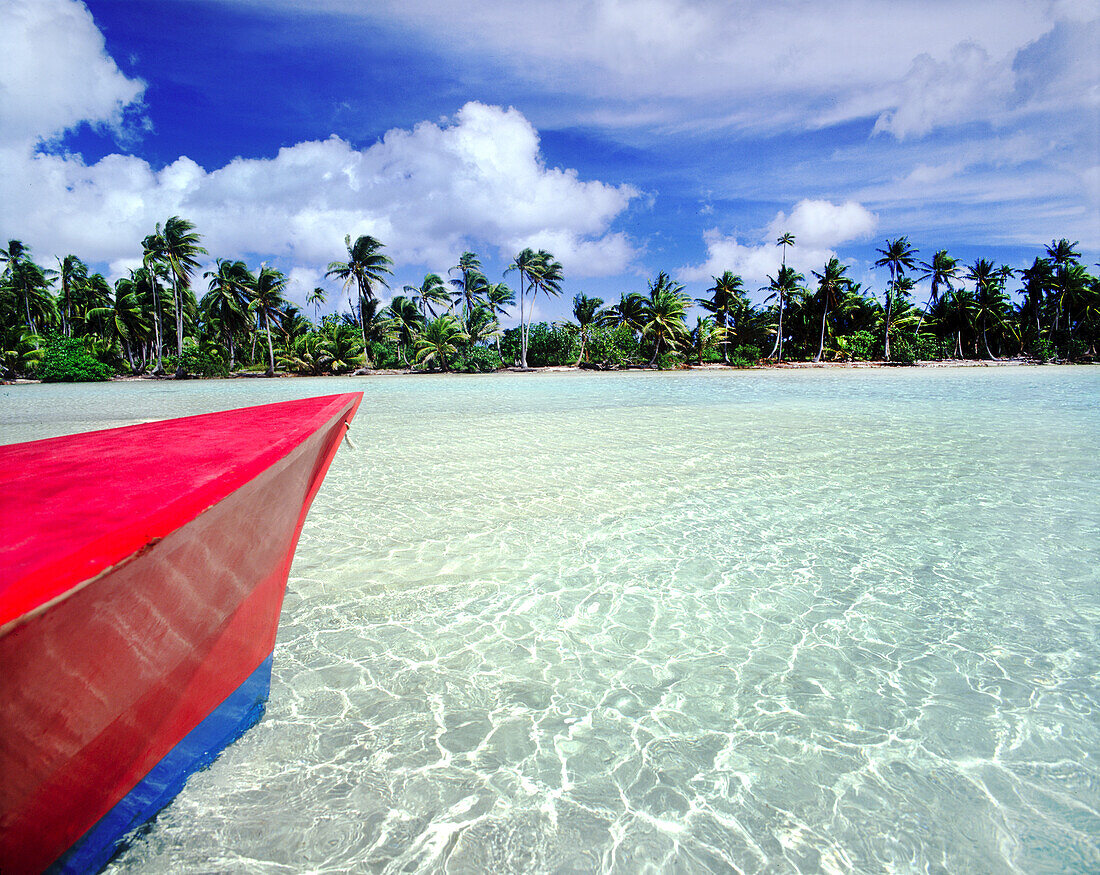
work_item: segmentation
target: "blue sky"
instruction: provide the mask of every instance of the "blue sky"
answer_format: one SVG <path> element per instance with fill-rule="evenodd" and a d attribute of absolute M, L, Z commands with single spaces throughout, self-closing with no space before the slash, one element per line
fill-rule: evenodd
<path fill-rule="evenodd" d="M 342 256 L 344 234 L 373 233 L 395 260 L 394 289 L 450 267 L 466 247 L 479 252 L 493 280 L 522 246 L 550 248 L 567 268 L 563 300 L 540 304 L 540 316 L 562 318 L 579 290 L 613 299 L 665 269 L 700 296 L 714 273 L 734 269 L 755 289 L 778 264 L 777 232 L 791 229 L 799 241 L 789 260 L 807 273 L 837 253 L 871 289 L 883 287 L 871 264 L 884 238 L 906 234 L 926 258 L 940 247 L 967 261 L 980 256 L 1023 267 L 1055 236 L 1080 240 L 1090 263 L 1100 257 L 1100 3 L 1014 0 L 748 3 L 731 0 L 533 0 L 506 3 L 426 0 L 202 0 L 0 0 L 0 235 L 29 243 L 40 262 L 73 251 L 115 278 L 137 263 L 141 238 L 173 213 L 194 220 L 213 256 L 272 262 L 292 276 L 291 296 L 301 301 L 323 278 L 325 264 Z"/>

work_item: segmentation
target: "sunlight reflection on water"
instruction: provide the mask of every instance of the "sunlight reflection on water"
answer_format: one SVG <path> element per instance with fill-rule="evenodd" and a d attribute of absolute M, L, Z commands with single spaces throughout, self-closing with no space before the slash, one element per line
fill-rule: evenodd
<path fill-rule="evenodd" d="M 474 378 L 390 378 L 3 387 L 0 419 L 4 440 L 20 440 L 147 419 L 348 390 L 366 392 L 353 432 L 357 449 L 341 448 L 303 531 L 284 606 L 267 717 L 186 788 L 112 871 L 642 871 L 1083 871 L 1100 869 L 1100 638 L 1100 368 L 1019 368 L 986 370 L 558 375 Z"/>

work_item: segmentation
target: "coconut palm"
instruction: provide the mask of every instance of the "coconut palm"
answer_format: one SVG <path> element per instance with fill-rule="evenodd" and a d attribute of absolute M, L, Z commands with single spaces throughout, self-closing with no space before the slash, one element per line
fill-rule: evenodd
<path fill-rule="evenodd" d="M 516 300 L 514 291 L 504 282 L 489 284 L 486 291 L 486 305 L 493 317 L 499 325 L 502 316 L 506 315 L 508 307 L 514 306 Z M 495 338 L 497 353 L 500 357 L 500 331 Z"/>
<path fill-rule="evenodd" d="M 436 305 L 444 305 L 450 303 L 450 298 L 443 280 L 437 273 L 427 273 L 420 286 L 404 285 L 403 290 L 418 307 L 423 319 L 436 315 Z"/>
<path fill-rule="evenodd" d="M 417 338 L 415 344 L 415 360 L 422 366 L 436 363 L 445 371 L 449 371 L 449 359 L 457 353 L 459 344 L 466 342 L 469 338 L 453 314 L 446 313 L 429 321 Z"/>
<path fill-rule="evenodd" d="M 106 319 L 98 316 L 94 317 L 90 315 L 92 311 L 100 311 L 110 307 L 112 302 L 112 288 L 103 275 L 95 272 L 71 291 L 71 324 L 74 334 L 85 335 L 101 333 L 105 330 L 109 330 Z"/>
<path fill-rule="evenodd" d="M 663 270 L 655 279 L 649 283 L 648 297 L 645 301 L 645 321 L 642 327 L 642 337 L 651 339 L 654 351 L 649 366 L 653 368 L 662 352 L 670 350 L 687 340 L 686 314 L 691 302 L 689 298 L 683 294 L 683 285 L 673 282 Z"/>
<path fill-rule="evenodd" d="M 9 261 L 5 280 L 17 305 L 23 312 L 28 333 L 34 337 L 36 344 L 40 332 L 53 326 L 58 318 L 56 303 L 50 291 L 55 272 L 49 269 L 44 269 L 34 262 L 25 251 L 13 263 Z"/>
<path fill-rule="evenodd" d="M 216 321 L 221 329 L 227 345 L 230 370 L 235 367 L 235 335 L 239 332 L 246 331 L 253 325 L 249 309 L 251 290 L 255 283 L 255 279 L 244 262 L 218 258 L 217 269 L 203 274 L 209 281 L 208 292 L 200 301 L 200 310 L 206 319 Z"/>
<path fill-rule="evenodd" d="M 549 294 L 560 295 L 561 265 L 554 261 L 550 253 L 544 250 L 535 251 L 528 247 L 517 254 L 505 272 L 518 271 L 520 275 L 520 317 L 521 351 L 520 364 L 522 368 L 527 369 L 528 324 L 525 314 L 525 300 L 528 290 L 532 295 L 532 309 L 536 293 L 541 287 Z"/>
<path fill-rule="evenodd" d="M 918 321 L 917 332 L 919 333 L 926 314 L 939 301 L 941 288 L 945 288 L 950 291 L 958 273 L 959 268 L 957 259 L 951 257 L 944 248 L 935 253 L 931 262 L 920 262 L 919 266 L 923 271 L 919 280 L 930 279 L 930 292 L 928 300 Z"/>
<path fill-rule="evenodd" d="M 195 231 L 194 224 L 177 216 L 171 216 L 162 227 L 158 224 L 151 240 L 147 238 L 153 257 L 166 265 L 172 288 L 176 321 L 177 355 L 178 364 L 175 376 L 180 377 L 184 375 L 182 357 L 185 314 L 189 309 L 192 313 L 195 308 L 194 298 L 190 291 L 190 279 L 192 271 L 198 267 L 197 255 L 206 254 L 207 250 L 199 245 L 200 237 Z"/>
<path fill-rule="evenodd" d="M 114 287 L 113 300 L 109 306 L 91 309 L 87 314 L 88 320 L 102 320 L 107 323 L 110 336 L 118 340 L 133 374 L 138 374 L 141 369 L 135 359 L 135 350 L 141 349 L 151 333 L 151 319 L 142 304 L 140 294 L 131 272 L 130 276 L 117 280 Z"/>
<path fill-rule="evenodd" d="M 88 279 L 88 266 L 75 255 L 70 254 L 63 259 L 58 258 L 58 269 L 57 273 L 60 282 L 59 297 L 59 309 L 61 318 L 62 332 L 67 336 L 72 336 L 72 303 L 74 287 L 81 285 Z"/>
<path fill-rule="evenodd" d="M 402 362 L 408 363 L 405 351 L 411 348 L 417 335 L 424 324 L 424 320 L 415 302 L 410 298 L 403 295 L 397 295 L 391 301 L 383 315 L 390 320 L 397 341 L 399 353 Z"/>
<path fill-rule="evenodd" d="M 360 320 L 361 330 L 365 335 L 368 346 L 365 353 L 369 359 L 370 344 L 386 344 L 394 340 L 396 336 L 395 327 L 376 298 L 365 302 L 360 313 Z"/>
<path fill-rule="evenodd" d="M 576 294 L 573 301 L 573 315 L 579 325 L 580 350 L 576 365 L 579 366 L 585 357 L 588 335 L 592 327 L 597 321 L 599 311 L 603 303 L 602 299 L 594 297 L 589 297 L 583 294 Z"/>
<path fill-rule="evenodd" d="M 490 341 L 499 341 L 501 333 L 500 325 L 490 308 L 486 304 L 477 303 L 468 318 L 465 328 L 469 344 L 474 345 L 486 343 Z"/>
<path fill-rule="evenodd" d="M 713 315 L 718 328 L 722 329 L 721 345 L 723 361 L 728 362 L 728 340 L 725 335 L 733 325 L 733 313 L 743 301 L 747 302 L 741 277 L 727 270 L 719 277 L 712 277 L 715 285 L 706 291 L 712 293 L 710 298 L 697 299 L 696 303 Z"/>
<path fill-rule="evenodd" d="M 698 364 L 702 365 L 704 355 L 724 342 L 725 330 L 718 325 L 713 318 L 699 316 L 695 328 L 690 332 L 689 342 L 691 352 L 695 357 Z"/>
<path fill-rule="evenodd" d="M 350 290 L 354 286 L 357 291 L 365 359 L 367 367 L 371 367 L 366 326 L 361 316 L 366 308 L 366 302 L 375 300 L 373 288 L 377 284 L 388 288 L 385 278 L 386 273 L 392 275 L 392 260 L 381 252 L 385 245 L 369 235 L 358 236 L 353 245 L 349 234 L 345 238 L 348 260 L 344 262 L 334 261 L 329 264 L 326 273 L 326 277 L 335 277 L 343 282 L 345 290 Z"/>
<path fill-rule="evenodd" d="M 887 266 L 890 272 L 891 279 L 886 291 L 884 355 L 886 361 L 890 361 L 890 330 L 893 323 L 892 310 L 895 305 L 898 291 L 897 282 L 904 272 L 915 268 L 917 251 L 910 246 L 907 236 L 891 240 L 887 239 L 885 248 L 876 250 L 882 257 L 875 262 L 875 267 Z"/>
<path fill-rule="evenodd" d="M 781 247 L 782 259 L 781 267 L 786 268 L 785 255 L 787 246 L 794 246 L 796 241 L 795 236 L 789 232 L 785 232 L 777 238 L 776 245 Z"/>
<path fill-rule="evenodd" d="M 1053 283 L 1054 272 L 1052 263 L 1046 259 L 1036 256 L 1031 267 L 1019 271 L 1023 284 L 1020 290 L 1023 296 L 1018 313 L 1020 323 L 1027 322 L 1029 331 L 1033 322 L 1035 333 L 1034 338 L 1037 342 L 1042 336 L 1041 318 L 1047 294 Z"/>
<path fill-rule="evenodd" d="M 804 275 L 784 265 L 779 270 L 774 278 L 768 275 L 769 285 L 760 290 L 772 293 L 765 298 L 765 302 L 776 298 L 778 310 L 778 317 L 775 343 L 769 357 L 781 362 L 783 357 L 784 333 L 784 314 L 787 303 L 795 293 L 802 289 L 801 285 L 805 279 Z"/>
<path fill-rule="evenodd" d="M 315 318 L 320 322 L 320 308 L 326 303 L 327 293 L 322 287 L 315 287 L 313 291 L 307 296 L 307 305 L 313 306 L 315 310 Z"/>
<path fill-rule="evenodd" d="M 645 297 L 637 293 L 630 293 L 620 295 L 620 301 L 602 311 L 600 318 L 602 324 L 611 326 L 626 325 L 636 334 L 640 333 L 645 322 L 646 311 L 645 307 L 646 301 Z"/>
<path fill-rule="evenodd" d="M 845 275 L 847 271 L 847 266 L 840 263 L 836 257 L 832 257 L 825 266 L 822 273 L 814 271 L 813 275 L 818 279 L 818 289 L 815 297 L 822 308 L 822 315 L 819 348 L 813 361 L 820 362 L 824 352 L 827 321 L 830 310 L 841 306 L 850 281 Z"/>
<path fill-rule="evenodd" d="M 1071 340 L 1079 321 L 1083 318 L 1095 291 L 1095 279 L 1088 273 L 1085 265 L 1074 263 L 1058 270 L 1055 280 L 1056 307 L 1059 312 L 1064 312 L 1066 316 L 1066 327 Z"/>
<path fill-rule="evenodd" d="M 0 248 L 0 260 L 4 265 L 4 269 L 0 273 L 0 277 L 7 277 L 23 258 L 30 258 L 29 250 L 21 241 L 15 240 L 9 240 L 6 248 Z"/>
<path fill-rule="evenodd" d="M 163 310 L 160 291 L 160 283 L 168 277 L 167 265 L 161 260 L 162 242 L 158 234 L 154 233 L 145 237 L 142 241 L 143 256 L 142 263 L 152 296 L 154 323 L 154 339 L 156 362 L 154 374 L 158 375 L 163 374 Z"/>
<path fill-rule="evenodd" d="M 458 271 L 459 277 L 449 280 L 455 290 L 456 302 L 462 304 L 463 319 L 464 323 L 468 323 L 470 315 L 477 304 L 485 295 L 489 284 L 481 269 L 481 263 L 477 255 L 470 251 L 464 251 L 460 257 L 457 265 L 449 269 L 448 274 Z"/>
<path fill-rule="evenodd" d="M 986 259 L 978 259 L 967 270 L 966 279 L 974 284 L 975 315 L 979 324 L 982 341 L 988 358 L 995 358 L 988 343 L 988 329 L 991 322 L 999 325 L 1003 321 L 1007 300 L 1003 292 L 997 271 L 992 262 Z"/>
<path fill-rule="evenodd" d="M 284 294 L 288 283 L 287 277 L 279 271 L 264 264 L 249 287 L 250 301 L 249 308 L 251 312 L 257 315 L 263 327 L 266 336 L 269 355 L 267 376 L 274 376 L 275 368 L 275 361 L 272 337 L 272 323 L 279 319 L 280 312 L 287 304 Z"/>

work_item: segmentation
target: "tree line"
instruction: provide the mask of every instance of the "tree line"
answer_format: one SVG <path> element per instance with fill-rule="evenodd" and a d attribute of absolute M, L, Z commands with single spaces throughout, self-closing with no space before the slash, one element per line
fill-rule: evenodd
<path fill-rule="evenodd" d="M 1100 331 L 1100 281 L 1086 269 L 1076 242 L 1056 239 L 1022 271 L 981 258 L 966 266 L 941 249 L 924 261 L 906 237 L 886 240 L 874 265 L 887 275 L 881 300 L 848 275 L 849 267 L 834 256 L 808 277 L 787 265 L 787 250 L 798 243 L 791 233 L 778 237 L 782 263 L 763 289 L 763 304 L 753 304 L 742 277 L 728 271 L 715 278 L 705 297 L 693 299 L 665 271 L 612 304 L 584 294 L 574 295 L 571 322 L 531 322 L 536 299 L 562 295 L 563 266 L 548 250 L 526 248 L 517 253 L 498 282 L 490 281 L 476 253 L 465 251 L 445 276 L 433 272 L 381 304 L 393 266 L 380 241 L 368 235 L 344 239 L 344 252 L 327 266 L 326 277 L 341 281 L 349 303 L 348 313 L 320 316 L 328 293 L 316 287 L 306 299 L 314 319 L 286 300 L 288 277 L 265 263 L 254 269 L 243 261 L 218 258 L 213 269 L 199 276 L 200 257 L 207 254 L 193 223 L 174 215 L 142 240 L 142 263 L 112 284 L 73 254 L 56 260 L 56 268 L 39 265 L 18 239 L 0 250 L 0 366 L 6 378 L 103 379 L 115 373 L 212 377 L 232 372 L 338 374 L 373 368 L 478 371 L 548 365 L 673 367 L 713 361 L 748 367 L 759 362 L 874 360 L 908 364 L 919 359 L 1030 357 L 1040 360 L 1094 360 Z M 500 319 L 518 303 L 520 326 L 503 331 Z M 688 313 L 694 304 L 704 312 L 689 326 Z"/>

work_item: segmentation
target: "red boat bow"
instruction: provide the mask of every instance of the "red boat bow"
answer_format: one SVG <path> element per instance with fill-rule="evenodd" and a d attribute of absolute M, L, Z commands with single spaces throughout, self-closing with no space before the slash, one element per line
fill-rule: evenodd
<path fill-rule="evenodd" d="M 218 750 L 182 754 L 196 743 L 224 746 L 242 726 L 210 732 L 211 720 L 243 694 L 266 699 L 266 676 L 255 678 L 272 651 L 287 577 L 304 518 L 362 396 L 346 394 L 254 407 L 0 447 L 3 541 L 0 558 L 0 872 L 39 871 L 52 864 L 79 870 L 104 863 L 122 836 L 110 834 L 152 814 L 148 798 L 163 806 L 163 788 L 150 796 L 141 783 L 171 766 L 167 784 L 177 790 L 188 773 L 208 762 Z M 258 717 L 257 703 L 244 702 L 248 721 Z"/>

